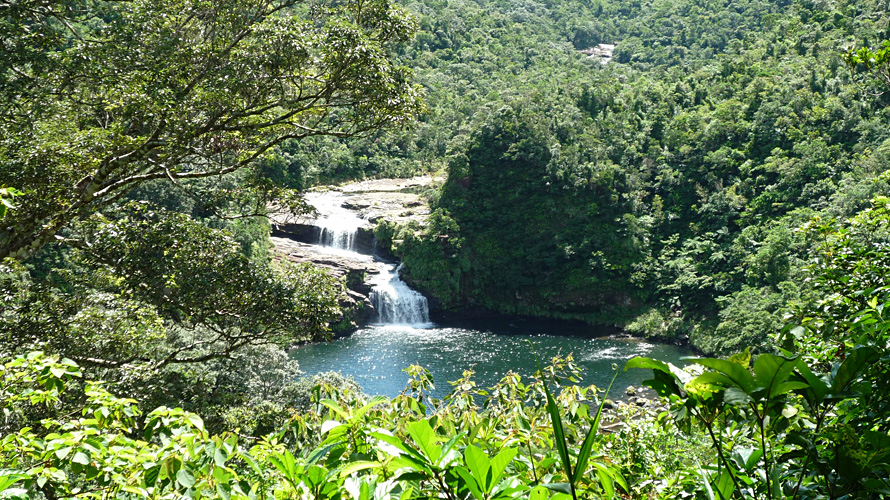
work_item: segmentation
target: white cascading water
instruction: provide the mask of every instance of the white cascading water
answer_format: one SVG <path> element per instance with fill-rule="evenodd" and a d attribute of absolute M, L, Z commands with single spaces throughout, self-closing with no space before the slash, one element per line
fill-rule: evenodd
<path fill-rule="evenodd" d="M 372 282 L 371 300 L 378 314 L 378 321 L 383 324 L 397 324 L 416 325 L 429 323 L 428 303 L 426 297 L 409 287 L 399 276 L 403 264 L 396 265 L 381 263 L 381 272 Z"/>
<path fill-rule="evenodd" d="M 334 191 L 319 193 L 310 193 L 307 197 L 307 201 L 314 206 L 319 213 L 315 223 L 319 230 L 318 242 L 320 246 L 346 251 L 355 252 L 355 244 L 358 228 L 367 224 L 353 211 L 342 207 L 345 199 L 342 193 Z"/>
<path fill-rule="evenodd" d="M 327 227 L 319 227 L 319 244 L 322 246 L 345 250 L 354 251 L 355 247 L 355 240 L 356 232 L 354 231 L 332 229 Z"/>
<path fill-rule="evenodd" d="M 380 273 L 373 278 L 370 299 L 378 314 L 378 322 L 382 324 L 422 326 L 429 323 L 428 301 L 425 297 L 411 288 L 399 278 L 399 273 L 402 266 L 383 262 L 377 262 Z M 338 254 L 366 261 L 370 257 L 356 252 L 355 242 L 358 229 L 367 223 L 354 212 L 342 206 L 346 198 L 342 193 L 334 191 L 322 193 L 310 193 L 306 199 L 320 213 L 314 224 L 319 228 L 318 245 L 333 250 Z"/>

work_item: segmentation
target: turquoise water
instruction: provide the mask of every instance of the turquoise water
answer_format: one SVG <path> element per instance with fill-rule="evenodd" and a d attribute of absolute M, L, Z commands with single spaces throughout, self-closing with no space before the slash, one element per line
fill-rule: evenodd
<path fill-rule="evenodd" d="M 620 373 L 612 392 L 618 398 L 629 385 L 639 386 L 642 381 L 652 376 L 649 370 L 622 371 L 625 361 L 635 356 L 645 356 L 679 364 L 681 357 L 691 355 L 690 351 L 676 346 L 652 343 L 634 339 L 608 338 L 609 330 L 571 323 L 503 317 L 499 318 L 447 324 L 427 324 L 420 328 L 406 325 L 373 325 L 331 342 L 304 345 L 293 350 L 292 355 L 307 375 L 334 370 L 353 377 L 371 395 L 395 396 L 404 389 L 408 376 L 401 370 L 413 364 L 418 364 L 432 371 L 436 387 L 435 397 L 443 397 L 452 387 L 446 382 L 457 380 L 465 369 L 474 369 L 477 386 L 486 387 L 493 385 L 511 369 L 526 378 L 535 371 L 534 348 L 543 364 L 553 356 L 572 353 L 576 361 L 584 370 L 582 383 L 607 387 L 614 373 L 611 365 L 618 364 Z"/>

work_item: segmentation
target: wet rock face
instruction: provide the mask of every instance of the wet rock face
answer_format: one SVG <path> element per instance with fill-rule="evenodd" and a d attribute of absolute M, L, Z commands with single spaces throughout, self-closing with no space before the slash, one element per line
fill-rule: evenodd
<path fill-rule="evenodd" d="M 274 224 L 271 236 L 278 238 L 284 238 L 297 242 L 315 245 L 321 240 L 321 228 L 311 224 L 295 223 Z M 360 228 L 356 235 L 356 239 L 354 243 L 356 251 L 363 254 L 374 255 L 376 248 L 376 240 L 372 229 L 368 228 Z"/>

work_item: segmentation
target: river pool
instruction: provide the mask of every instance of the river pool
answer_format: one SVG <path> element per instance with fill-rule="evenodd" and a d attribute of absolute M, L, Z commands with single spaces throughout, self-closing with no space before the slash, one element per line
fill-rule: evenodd
<path fill-rule="evenodd" d="M 649 370 L 623 371 L 624 362 L 635 356 L 646 356 L 682 365 L 681 358 L 692 354 L 689 350 L 675 346 L 623 338 L 609 338 L 609 330 L 572 323 L 511 317 L 420 325 L 372 325 L 328 343 L 307 344 L 293 350 L 292 355 L 307 375 L 334 370 L 353 377 L 368 394 L 393 397 L 405 388 L 407 376 L 402 370 L 412 364 L 418 364 L 430 370 L 435 380 L 435 397 L 442 397 L 450 391 L 449 381 L 457 380 L 465 369 L 474 369 L 477 386 L 486 387 L 493 385 L 511 369 L 526 378 L 535 371 L 534 350 L 544 363 L 554 356 L 571 354 L 584 371 L 582 383 L 606 388 L 614 373 L 611 366 L 617 363 L 620 373 L 611 394 L 620 397 L 628 385 L 638 386 L 652 374 Z"/>

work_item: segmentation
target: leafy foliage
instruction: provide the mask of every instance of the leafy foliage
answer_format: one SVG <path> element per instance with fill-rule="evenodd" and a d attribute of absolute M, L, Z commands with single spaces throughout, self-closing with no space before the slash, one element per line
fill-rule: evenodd
<path fill-rule="evenodd" d="M 816 215 L 824 220 L 853 216 L 886 191 L 887 95 L 874 96 L 879 84 L 860 78 L 864 63 L 855 63 L 853 74 L 845 70 L 843 49 L 853 40 L 887 39 L 887 11 L 880 2 L 735 2 L 731 8 L 723 2 L 488 2 L 480 6 L 464 3 L 416 3 L 421 32 L 405 55 L 417 69 L 418 79 L 430 89 L 429 107 L 414 135 L 389 135 L 372 144 L 348 143 L 357 160 L 359 149 L 371 165 L 395 157 L 447 173 L 448 178 L 431 202 L 450 222 L 419 228 L 388 228 L 413 282 L 451 308 L 482 306 L 505 312 L 633 324 L 634 318 L 658 310 L 664 321 L 636 322 L 642 333 L 690 343 L 705 352 L 729 354 L 750 345 L 761 352 L 773 349 L 769 337 L 786 312 L 787 301 L 813 301 L 806 264 L 819 250 L 800 228 Z M 609 63 L 578 53 L 595 43 L 617 43 Z M 877 56 L 881 49 L 863 51 Z"/>
<path fill-rule="evenodd" d="M 760 498 L 864 497 L 877 499 L 890 493 L 887 473 L 890 468 L 890 428 L 880 416 L 887 408 L 887 355 L 890 321 L 882 314 L 887 301 L 886 268 L 878 264 L 886 258 L 886 198 L 876 198 L 873 207 L 842 223 L 813 224 L 810 229 L 821 241 L 819 257 L 811 266 L 818 299 L 815 307 L 798 312 L 802 325 L 788 324 L 779 337 L 786 349 L 779 355 L 764 353 L 753 360 L 749 349 L 728 359 L 700 358 L 691 360 L 705 368 L 694 372 L 646 358 L 633 358 L 626 367 L 652 369 L 655 377 L 646 383 L 671 402 L 671 416 L 690 433 L 694 424 L 708 433 L 718 458 L 702 475 L 713 498 L 753 497 Z"/>
<path fill-rule="evenodd" d="M 558 482 L 561 474 L 554 451 L 546 445 L 555 439 L 554 429 L 542 422 L 545 415 L 568 407 L 560 440 L 578 435 L 589 422 L 585 397 L 594 396 L 595 388 L 567 387 L 555 400 L 540 374 L 527 387 L 512 373 L 489 394 L 473 390 L 470 375 L 455 383 L 455 390 L 445 400 L 424 402 L 422 390 L 432 382 L 427 377 L 414 378 L 404 394 L 391 400 L 385 398 L 357 399 L 347 392 L 318 390 L 313 409 L 296 415 L 280 430 L 250 444 L 235 434 L 210 435 L 199 416 L 179 409 L 159 408 L 142 417 L 134 401 L 116 398 L 95 382 L 85 384 L 83 418 L 44 421 L 45 433 L 26 427 L 11 430 L 0 441 L 1 486 L 5 497 L 43 495 L 56 498 L 160 498 L 171 495 L 188 498 L 275 498 L 295 495 L 316 498 L 438 498 L 487 500 L 512 498 L 565 499 Z M 80 374 L 75 363 L 34 352 L 2 365 L 2 405 L 6 411 L 25 405 L 54 404 Z M 584 457 L 599 439 L 590 431 L 571 480 L 585 495 L 599 491 L 612 498 L 612 489 L 591 478 Z M 558 359 L 545 373 L 571 377 L 574 369 L 570 359 Z M 590 462 L 598 474 L 620 479 L 620 473 L 610 462 Z M 474 396 L 483 397 L 483 411 L 474 405 Z"/>
<path fill-rule="evenodd" d="M 285 140 L 324 134 L 349 136 L 388 125 L 404 123 L 420 109 L 419 92 L 410 82 L 410 71 L 391 60 L 391 51 L 410 37 L 414 25 L 402 9 L 384 0 L 371 2 L 318 3 L 310 7 L 293 1 L 207 2 L 174 0 L 159 2 L 64 2 L 45 5 L 39 1 L 16 2 L 3 7 L 0 36 L 13 50 L 2 66 L 0 141 L 0 185 L 17 187 L 25 193 L 9 225 L 0 230 L 0 257 L 29 258 L 63 228 L 91 213 L 143 182 L 155 179 L 182 180 L 214 177 L 249 167 L 273 146 Z"/>
<path fill-rule="evenodd" d="M 17 350 L 42 349 L 63 353 L 87 365 L 113 367 L 136 363 L 151 363 L 156 369 L 172 363 L 194 362 L 227 355 L 247 345 L 276 344 L 284 346 L 309 338 L 323 338 L 336 309 L 339 292 L 336 282 L 319 270 L 303 266 L 277 270 L 253 263 L 240 253 L 230 237 L 192 221 L 187 216 L 138 208 L 116 220 L 92 220 L 79 229 L 83 237 L 73 258 L 91 271 L 86 276 L 68 272 L 69 293 L 29 281 L 4 280 L 7 308 L 2 329 L 6 346 L 17 346 Z M 171 322 L 169 328 L 163 328 L 161 317 Z M 141 340 L 135 345 L 131 342 L 134 337 Z"/>

